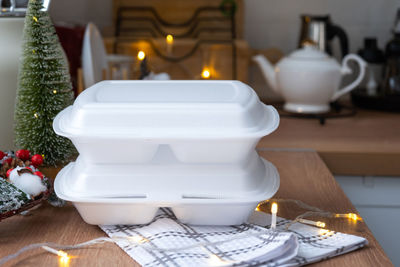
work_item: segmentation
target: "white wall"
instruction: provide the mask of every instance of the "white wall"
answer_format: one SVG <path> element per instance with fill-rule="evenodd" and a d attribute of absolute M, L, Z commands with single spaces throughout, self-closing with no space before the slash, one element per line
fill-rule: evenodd
<path fill-rule="evenodd" d="M 24 22 L 24 18 L 0 18 L 0 51 L 2 51 L 0 54 L 0 150 L 9 150 L 14 149 L 14 110 L 17 86 L 18 66 L 20 56 L 22 40 L 22 35 Z"/>
<path fill-rule="evenodd" d="M 397 8 L 400 7 L 400 1 L 396 0 L 334 0 L 336 1 L 323 0 L 245 0 L 246 6 L 245 39 L 249 42 L 251 47 L 256 48 L 264 48 L 274 46 L 278 47 L 287 53 L 295 48 L 298 40 L 300 25 L 300 14 L 320 14 L 318 15 L 330 14 L 332 21 L 341 26 L 347 31 L 350 42 L 350 51 L 355 52 L 362 46 L 364 37 L 369 36 L 378 37 L 379 45 L 382 48 L 391 36 L 391 29 L 393 25 Z"/>
<path fill-rule="evenodd" d="M 112 0 L 51 0 L 51 4 L 49 10 L 51 16 L 53 20 L 57 23 L 64 22 L 71 23 L 80 24 L 84 25 L 91 21 L 95 23 L 99 28 L 112 25 Z"/>

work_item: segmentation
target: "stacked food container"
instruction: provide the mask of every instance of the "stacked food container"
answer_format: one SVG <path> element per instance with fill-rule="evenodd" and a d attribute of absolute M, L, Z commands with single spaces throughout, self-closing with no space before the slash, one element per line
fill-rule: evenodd
<path fill-rule="evenodd" d="M 60 198 L 73 202 L 84 220 L 91 224 L 142 224 L 150 222 L 154 217 L 159 207 L 170 207 L 178 219 L 185 223 L 211 225 L 231 225 L 245 222 L 258 203 L 273 196 L 279 187 L 279 175 L 272 164 L 260 157 L 254 149 L 260 138 L 273 132 L 279 125 L 279 115 L 273 107 L 264 105 L 250 87 L 238 81 L 106 81 L 95 84 L 79 95 L 74 104 L 58 114 L 53 123 L 55 132 L 70 139 L 76 147 L 80 154 L 76 161 L 62 169 L 55 180 L 55 191 Z"/>

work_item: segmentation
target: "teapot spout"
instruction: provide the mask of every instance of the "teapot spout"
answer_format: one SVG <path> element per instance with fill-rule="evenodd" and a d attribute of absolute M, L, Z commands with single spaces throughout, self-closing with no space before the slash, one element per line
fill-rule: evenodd
<path fill-rule="evenodd" d="M 263 75 L 266 80 L 268 85 L 276 92 L 279 93 L 277 86 L 275 69 L 274 67 L 268 60 L 264 55 L 259 54 L 252 57 L 252 59 L 259 67 L 260 68 Z"/>

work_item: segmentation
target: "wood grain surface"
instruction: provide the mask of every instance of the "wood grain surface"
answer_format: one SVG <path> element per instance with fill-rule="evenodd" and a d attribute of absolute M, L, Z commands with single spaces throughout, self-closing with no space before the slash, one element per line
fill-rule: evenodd
<path fill-rule="evenodd" d="M 356 115 L 352 117 L 332 119 L 327 119 L 325 125 L 320 125 L 316 119 L 305 119 L 281 117 L 280 126 L 275 132 L 262 139 L 258 147 L 265 148 L 303 148 L 312 149 L 318 152 L 329 168 L 334 174 L 363 175 L 385 175 L 400 176 L 400 134 L 400 113 L 393 113 L 374 111 L 359 109 Z"/>
<path fill-rule="evenodd" d="M 339 186 L 319 156 L 314 152 L 287 152 L 261 151 L 260 154 L 277 166 L 281 177 L 281 185 L 276 197 L 283 198 L 297 199 L 325 210 L 343 213 L 356 212 L 354 207 Z M 46 204 L 34 211 L 28 216 L 15 216 L 0 222 L 0 257 L 6 256 L 31 243 L 50 242 L 65 244 L 74 244 L 105 235 L 98 227 L 84 223 L 77 212 L 71 205 L 61 208 L 55 208 Z M 363 236 L 367 238 L 370 243 L 367 247 L 354 252 L 314 264 L 316 266 L 393 266 L 381 248 L 366 225 L 362 222 L 353 223 L 347 219 L 340 219 L 328 220 L 324 219 L 327 223 L 327 229 Z M 101 244 L 88 248 L 68 252 L 75 257 L 71 261 L 69 266 L 138 266 L 132 259 L 114 244 Z M 58 257 L 38 249 L 24 254 L 6 264 L 5 266 L 58 266 Z M 303 212 L 295 207 L 281 204 L 278 215 L 292 218 Z M 263 205 L 262 209 L 270 208 Z"/>

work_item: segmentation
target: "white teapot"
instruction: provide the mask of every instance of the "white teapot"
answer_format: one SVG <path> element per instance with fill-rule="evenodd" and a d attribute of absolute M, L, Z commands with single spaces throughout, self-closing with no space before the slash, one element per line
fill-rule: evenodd
<path fill-rule="evenodd" d="M 344 57 L 341 67 L 335 59 L 313 46 L 307 46 L 293 52 L 287 57 L 280 60 L 275 67 L 262 55 L 257 55 L 252 58 L 259 66 L 268 83 L 272 89 L 282 95 L 285 101 L 284 109 L 290 112 L 303 113 L 321 113 L 329 111 L 329 103 L 336 100 L 341 96 L 353 90 L 362 80 L 365 74 L 365 70 L 367 63 L 360 57 L 354 54 L 349 54 Z M 360 68 L 358 77 L 350 84 L 338 90 L 341 80 L 342 75 L 353 73 L 348 64 L 349 59 L 357 62 Z"/>

